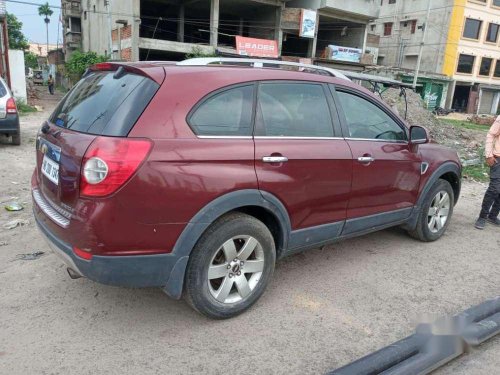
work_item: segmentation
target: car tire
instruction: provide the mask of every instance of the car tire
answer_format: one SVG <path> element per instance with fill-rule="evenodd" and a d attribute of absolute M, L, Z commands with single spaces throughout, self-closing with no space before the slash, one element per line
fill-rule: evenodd
<path fill-rule="evenodd" d="M 19 132 L 18 134 L 16 134 L 12 135 L 12 144 L 17 146 L 21 145 L 21 136 Z"/>
<path fill-rule="evenodd" d="M 276 255 L 274 239 L 268 228 L 260 221 L 251 216 L 240 213 L 231 213 L 220 218 L 206 230 L 192 251 L 186 270 L 184 295 L 185 299 L 195 310 L 208 317 L 216 319 L 224 319 L 233 317 L 243 312 L 249 308 L 260 298 L 272 277 L 274 270 Z"/>
<path fill-rule="evenodd" d="M 439 239 L 445 232 L 451 220 L 454 206 L 454 192 L 449 182 L 440 178 L 432 187 L 426 195 L 423 201 L 422 207 L 417 222 L 416 228 L 407 232 L 413 237 L 424 242 L 430 242 Z"/>

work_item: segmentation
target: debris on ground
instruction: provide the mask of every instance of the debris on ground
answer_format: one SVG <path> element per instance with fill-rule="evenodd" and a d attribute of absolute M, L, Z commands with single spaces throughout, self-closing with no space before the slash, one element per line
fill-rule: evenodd
<path fill-rule="evenodd" d="M 20 211 L 24 209 L 24 208 L 20 203 L 16 202 L 11 202 L 4 206 L 7 211 Z"/>
<path fill-rule="evenodd" d="M 424 106 L 424 102 L 418 93 L 411 90 L 406 90 L 408 106 L 407 121 L 410 125 L 416 125 L 425 127 L 430 133 L 431 140 L 457 150 L 462 162 L 472 165 L 478 160 L 482 160 L 481 150 L 485 139 L 485 133 L 459 127 L 440 121 Z M 404 117 L 405 111 L 405 102 L 403 97 L 400 97 L 400 89 L 389 88 L 382 93 L 382 99 L 394 110 L 399 114 Z"/>
<path fill-rule="evenodd" d="M 0 247 L 3 246 L 5 246 L 9 244 L 5 241 L 0 241 Z"/>
<path fill-rule="evenodd" d="M 37 252 L 25 254 L 17 254 L 15 260 L 34 260 L 38 259 L 43 255 L 46 253 L 42 251 L 37 251 Z"/>
<path fill-rule="evenodd" d="M 34 107 L 37 111 L 38 112 L 43 112 L 43 107 L 39 105 L 34 105 Z"/>
<path fill-rule="evenodd" d="M 17 219 L 8 222 L 2 226 L 6 229 L 13 229 L 19 226 L 23 226 L 28 225 L 31 223 L 27 220 L 21 219 Z"/>
<path fill-rule="evenodd" d="M 467 119 L 468 121 L 473 123 L 476 124 L 491 127 L 496 119 L 497 118 L 493 116 L 477 115 L 473 115 Z"/>

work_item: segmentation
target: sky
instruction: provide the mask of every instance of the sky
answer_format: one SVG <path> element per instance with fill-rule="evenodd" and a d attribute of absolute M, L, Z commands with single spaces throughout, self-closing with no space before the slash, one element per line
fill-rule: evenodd
<path fill-rule="evenodd" d="M 44 21 L 42 17 L 38 15 L 38 7 L 34 5 L 30 5 L 15 3 L 6 0 L 7 12 L 14 14 L 23 24 L 23 32 L 24 34 L 30 42 L 46 43 L 46 30 Z M 60 8 L 52 8 L 54 13 L 50 18 L 51 21 L 49 25 L 49 44 L 57 44 L 58 28 L 59 25 L 59 44 L 62 45 L 62 25 L 59 21 L 60 17 Z M 43 4 L 48 1 L 50 5 L 61 7 L 61 1 L 59 0 L 24 0 L 31 3 Z"/>

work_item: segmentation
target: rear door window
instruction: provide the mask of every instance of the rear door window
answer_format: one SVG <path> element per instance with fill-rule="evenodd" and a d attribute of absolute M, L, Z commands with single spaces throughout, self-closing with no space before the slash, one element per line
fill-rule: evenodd
<path fill-rule="evenodd" d="M 326 96 L 322 85 L 311 83 L 281 83 L 272 82 L 259 84 L 256 135 L 260 136 L 295 137 L 333 137 L 333 131 L 332 120 Z"/>
<path fill-rule="evenodd" d="M 159 87 L 157 83 L 146 77 L 132 73 L 116 74 L 112 71 L 96 72 L 91 73 L 78 82 L 76 86 L 65 96 L 51 117 L 51 121 L 58 126 L 80 132 L 98 135 L 119 136 L 126 136 L 151 100 Z"/>
<path fill-rule="evenodd" d="M 195 134 L 203 136 L 252 136 L 252 122 L 253 100 L 254 84 L 242 86 L 234 87 L 211 95 L 195 108 L 193 113 L 188 117 L 188 122 Z"/>

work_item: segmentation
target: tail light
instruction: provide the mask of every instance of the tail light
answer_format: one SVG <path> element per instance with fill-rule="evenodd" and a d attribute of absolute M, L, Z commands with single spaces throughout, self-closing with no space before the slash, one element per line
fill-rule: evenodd
<path fill-rule="evenodd" d="M 74 254 L 83 259 L 87 260 L 91 260 L 93 256 L 90 252 L 81 249 L 76 247 L 73 247 L 73 250 Z"/>
<path fill-rule="evenodd" d="M 9 98 L 7 101 L 6 106 L 6 110 L 8 114 L 15 114 L 17 113 L 17 109 L 16 104 L 14 98 Z"/>
<path fill-rule="evenodd" d="M 82 196 L 95 197 L 103 197 L 113 193 L 126 183 L 137 170 L 145 159 L 152 147 L 152 141 L 144 139 L 115 138 L 107 137 L 97 137 L 88 148 L 83 159 L 80 183 L 80 193 Z"/>

